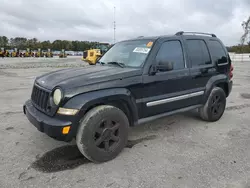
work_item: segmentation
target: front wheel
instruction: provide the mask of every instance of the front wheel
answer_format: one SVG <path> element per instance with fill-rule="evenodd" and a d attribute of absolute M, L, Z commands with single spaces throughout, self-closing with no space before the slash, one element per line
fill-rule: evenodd
<path fill-rule="evenodd" d="M 203 120 L 207 121 L 212 122 L 219 120 L 222 116 L 225 110 L 226 104 L 226 95 L 223 89 L 219 87 L 214 87 L 209 96 L 205 105 L 199 109 L 200 116 Z"/>
<path fill-rule="evenodd" d="M 76 141 L 78 148 L 83 155 L 88 159 L 93 162 L 99 163 L 100 162 L 105 162 L 113 159 L 123 150 L 127 143 L 128 135 L 129 122 L 127 117 L 122 110 L 113 106 L 106 105 L 102 105 L 94 108 L 89 111 L 84 117 L 79 126 L 78 131 L 76 137 Z"/>

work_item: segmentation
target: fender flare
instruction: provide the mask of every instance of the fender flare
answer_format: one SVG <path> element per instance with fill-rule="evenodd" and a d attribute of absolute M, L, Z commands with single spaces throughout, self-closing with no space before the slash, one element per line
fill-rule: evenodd
<path fill-rule="evenodd" d="M 213 76 L 209 79 L 205 87 L 205 90 L 203 98 L 202 103 L 205 104 L 213 88 L 217 85 L 221 83 L 227 83 L 228 85 L 228 78 L 227 76 L 223 74 L 218 74 L 220 75 Z"/>
<path fill-rule="evenodd" d="M 92 107 L 99 104 L 103 104 L 112 103 L 112 101 L 121 101 L 125 102 L 129 109 L 130 113 L 134 122 L 138 120 L 138 113 L 137 108 L 136 101 L 132 94 L 128 89 L 124 88 L 114 88 L 110 89 L 107 89 L 94 91 L 76 95 L 69 99 L 63 106 L 63 108 L 66 108 L 79 109 L 80 111 L 78 116 L 81 118 L 85 115 L 86 111 L 90 109 Z"/>

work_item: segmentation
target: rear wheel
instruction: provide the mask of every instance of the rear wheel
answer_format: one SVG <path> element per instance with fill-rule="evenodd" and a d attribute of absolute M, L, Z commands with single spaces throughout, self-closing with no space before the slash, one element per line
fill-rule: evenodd
<path fill-rule="evenodd" d="M 223 89 L 219 87 L 215 87 L 211 92 L 205 105 L 199 109 L 200 116 L 203 120 L 213 122 L 219 120 L 222 116 L 225 110 L 226 104 L 226 95 Z"/>
<path fill-rule="evenodd" d="M 76 141 L 78 148 L 83 155 L 88 159 L 94 162 L 103 162 L 111 160 L 115 158 L 123 149 L 127 145 L 128 134 L 129 122 L 127 117 L 122 110 L 113 106 L 102 105 L 92 109 L 86 114 L 81 122 L 77 132 Z"/>

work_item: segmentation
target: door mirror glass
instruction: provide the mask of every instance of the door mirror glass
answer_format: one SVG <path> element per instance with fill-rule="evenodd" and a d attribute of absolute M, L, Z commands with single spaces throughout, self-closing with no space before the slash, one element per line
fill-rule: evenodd
<path fill-rule="evenodd" d="M 157 71 L 162 71 L 160 72 L 164 71 L 162 72 L 166 71 L 170 71 L 173 70 L 174 64 L 173 66 L 173 62 L 165 61 L 159 61 L 159 62 L 156 67 Z"/>

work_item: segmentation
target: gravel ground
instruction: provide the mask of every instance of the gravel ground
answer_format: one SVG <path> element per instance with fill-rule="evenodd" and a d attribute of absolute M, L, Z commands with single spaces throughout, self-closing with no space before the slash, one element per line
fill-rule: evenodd
<path fill-rule="evenodd" d="M 224 115 L 218 122 L 212 123 L 203 122 L 198 118 L 195 111 L 172 116 L 130 129 L 130 136 L 128 145 L 116 159 L 102 164 L 93 164 L 81 156 L 74 143 L 65 143 L 54 140 L 39 132 L 28 121 L 22 112 L 22 105 L 30 96 L 33 81 L 35 77 L 50 71 L 69 66 L 89 66 L 78 58 L 56 59 L 16 59 L 0 59 L 0 102 L 1 106 L 0 113 L 0 188 L 33 187 L 54 187 L 62 188 L 66 187 L 103 188 L 134 188 L 138 187 L 145 188 L 175 188 L 183 187 L 198 188 L 202 187 L 207 188 L 245 188 L 250 187 L 250 129 L 249 125 L 250 119 L 250 62 L 234 62 L 234 83 L 233 90 L 227 101 L 227 107 Z"/>

